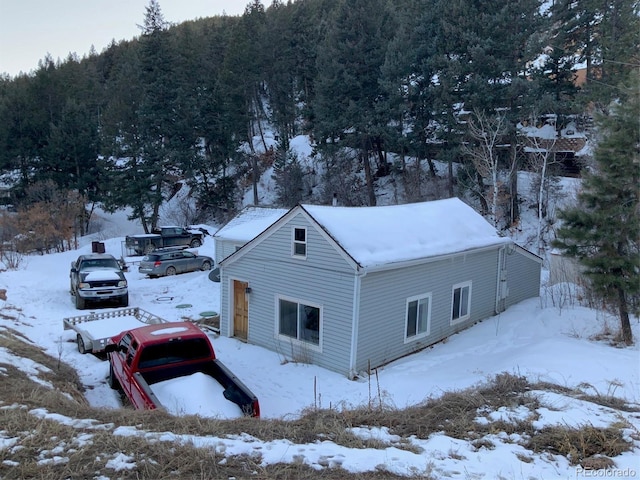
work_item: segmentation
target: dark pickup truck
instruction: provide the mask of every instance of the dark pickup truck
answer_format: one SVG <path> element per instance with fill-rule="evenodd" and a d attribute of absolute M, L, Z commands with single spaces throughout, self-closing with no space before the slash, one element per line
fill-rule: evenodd
<path fill-rule="evenodd" d="M 257 397 L 217 358 L 207 335 L 200 327 L 190 322 L 170 322 L 161 324 L 145 326 L 125 331 L 114 337 L 105 348 L 110 363 L 109 384 L 113 389 L 120 389 L 136 409 L 155 409 L 163 406 L 154 390 L 154 385 L 160 382 L 201 373 L 214 379 L 222 388 L 221 398 L 211 398 L 206 401 L 213 402 L 231 402 L 238 406 L 238 416 L 260 417 L 260 409 Z M 201 395 L 199 391 L 183 391 L 185 397 Z"/>
<path fill-rule="evenodd" d="M 125 240 L 125 245 L 130 252 L 135 255 L 142 255 L 147 254 L 159 248 L 178 246 L 197 248 L 201 246 L 203 242 L 204 232 L 202 229 L 178 227 L 176 226 L 168 226 L 155 229 L 153 233 L 127 236 Z"/>

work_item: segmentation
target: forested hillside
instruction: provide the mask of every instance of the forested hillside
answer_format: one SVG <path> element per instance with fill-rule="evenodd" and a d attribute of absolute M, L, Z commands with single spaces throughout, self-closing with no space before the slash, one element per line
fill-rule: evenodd
<path fill-rule="evenodd" d="M 242 17 L 219 16 L 172 26 L 163 21 L 161 2 L 151 0 L 141 22 L 141 35 L 81 58 L 72 55 L 60 62 L 45 57 L 31 73 L 0 80 L 0 170 L 5 198 L 21 215 L 21 231 L 30 230 L 45 217 L 56 218 L 52 236 L 82 234 L 92 209 L 98 203 L 109 209 L 129 208 L 146 231 L 157 225 L 160 207 L 181 187 L 188 188 L 198 208 L 191 221 L 225 221 L 241 206 L 241 193 L 273 164 L 282 206 L 310 200 L 300 159 L 289 151 L 289 141 L 299 135 L 309 136 L 322 166 L 321 183 L 312 201 L 329 202 L 334 194 L 343 205 L 376 204 L 376 184 L 389 174 L 404 185 L 402 202 L 464 194 L 477 200 L 478 207 L 502 229 L 516 223 L 519 215 L 515 171 L 533 167 L 519 125 L 552 126 L 558 133 L 570 125 L 588 131 L 592 117 L 609 113 L 611 102 L 625 97 L 633 70 L 637 71 L 640 24 L 636 0 L 516 0 L 321 0 L 273 1 L 267 9 L 257 0 L 248 4 Z M 583 68 L 586 80 L 576 81 L 576 68 Z"/>

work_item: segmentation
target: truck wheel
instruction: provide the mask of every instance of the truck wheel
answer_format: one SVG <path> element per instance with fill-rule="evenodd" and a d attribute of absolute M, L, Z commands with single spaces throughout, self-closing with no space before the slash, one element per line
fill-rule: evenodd
<path fill-rule="evenodd" d="M 211 269 L 211 263 L 208 261 L 204 261 L 202 265 L 202 269 L 203 271 L 207 271 Z"/>
<path fill-rule="evenodd" d="M 128 293 L 127 293 L 120 298 L 120 303 L 122 307 L 128 307 L 129 303 L 129 297 Z"/>
<path fill-rule="evenodd" d="M 152 244 L 148 244 L 144 249 L 144 254 L 146 255 L 154 251 L 155 250 L 155 246 Z"/>
<path fill-rule="evenodd" d="M 115 376 L 112 365 L 110 365 L 109 372 L 108 380 L 108 384 L 111 388 L 115 390 L 119 390 L 120 389 L 120 385 L 118 380 Z"/>
<path fill-rule="evenodd" d="M 172 276 L 176 274 L 176 270 L 175 267 L 171 266 L 166 269 L 166 275 L 168 276 Z"/>
<path fill-rule="evenodd" d="M 77 346 L 79 353 L 84 354 L 90 353 L 91 351 L 92 350 L 86 348 L 84 341 L 81 335 L 79 333 L 76 340 Z"/>
<path fill-rule="evenodd" d="M 82 310 L 85 308 L 86 304 L 86 303 L 85 299 L 80 296 L 79 292 L 76 292 L 75 295 L 75 300 L 76 308 L 80 310 Z"/>
<path fill-rule="evenodd" d="M 198 239 L 196 238 L 191 241 L 190 246 L 192 248 L 197 248 L 201 246 L 202 244 L 202 242 Z"/>

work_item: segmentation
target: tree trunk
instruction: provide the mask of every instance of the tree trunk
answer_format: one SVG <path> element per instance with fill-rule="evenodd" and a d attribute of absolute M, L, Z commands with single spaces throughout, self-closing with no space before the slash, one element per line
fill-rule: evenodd
<path fill-rule="evenodd" d="M 509 226 L 513 226 L 518 221 L 519 217 L 518 192 L 518 157 L 516 145 L 517 145 L 517 139 L 512 139 L 512 155 L 509 182 L 509 191 L 510 195 L 509 204 Z"/>
<path fill-rule="evenodd" d="M 516 168 L 516 171 L 512 173 L 509 184 L 510 192 L 510 227 L 517 223 L 520 215 L 519 211 L 518 196 L 518 173 Z"/>
<path fill-rule="evenodd" d="M 620 287 L 616 288 L 618 295 L 618 307 L 621 324 L 621 329 L 622 339 L 626 345 L 631 345 L 633 342 L 632 333 L 629 316 L 627 301 L 624 289 Z"/>
<path fill-rule="evenodd" d="M 536 243 L 538 251 L 538 255 L 542 255 L 543 251 L 542 231 L 543 219 L 544 212 L 543 211 L 543 200 L 545 185 L 546 178 L 547 160 L 547 154 L 545 154 L 541 171 L 540 178 L 540 183 L 538 195 L 538 215 L 537 224 Z"/>
<path fill-rule="evenodd" d="M 448 190 L 449 198 L 453 198 L 454 196 L 454 191 L 453 170 L 453 159 L 451 155 L 449 155 L 448 162 Z"/>
<path fill-rule="evenodd" d="M 375 146 L 378 160 L 377 165 L 378 163 L 378 171 L 384 175 L 388 175 L 388 171 L 387 164 L 384 152 L 382 146 L 382 141 L 380 137 L 376 137 L 375 142 Z"/>
<path fill-rule="evenodd" d="M 253 203 L 255 206 L 259 205 L 258 194 L 258 187 L 257 189 L 258 181 L 258 170 L 257 155 L 254 153 L 252 156 L 252 184 L 254 200 Z"/>
<path fill-rule="evenodd" d="M 492 190 L 491 211 L 491 215 L 493 219 L 493 223 L 494 227 L 498 228 L 498 206 L 499 192 L 497 160 L 491 162 L 494 167 L 491 172 L 492 182 Z"/>
<path fill-rule="evenodd" d="M 148 224 L 147 223 L 146 219 L 143 213 L 144 209 L 145 208 L 141 208 L 138 217 L 139 218 L 145 234 L 146 234 L 150 233 Z"/>
<path fill-rule="evenodd" d="M 153 206 L 152 216 L 151 221 L 151 231 L 154 232 L 158 227 L 159 215 L 159 211 L 160 205 L 157 201 Z"/>
<path fill-rule="evenodd" d="M 433 160 L 432 160 L 427 151 L 426 158 L 429 166 L 429 170 L 431 177 L 435 179 L 437 176 L 437 174 Z"/>
<path fill-rule="evenodd" d="M 158 227 L 159 215 L 159 211 L 160 207 L 163 202 L 162 193 L 162 188 L 163 182 L 161 177 L 156 182 L 155 188 L 156 189 L 153 201 L 153 205 L 152 214 L 150 221 L 151 225 L 151 231 L 154 232 Z"/>
<path fill-rule="evenodd" d="M 88 211 L 88 213 L 86 208 L 83 208 L 84 223 L 81 230 L 81 234 L 82 236 L 86 235 L 89 231 L 90 222 L 96 207 L 96 202 L 91 202 L 91 206 Z"/>
<path fill-rule="evenodd" d="M 376 206 L 376 200 L 375 191 L 369 156 L 369 152 L 367 148 L 363 148 L 362 154 L 362 160 L 364 168 L 366 181 L 367 189 L 369 200 L 369 206 Z"/>
<path fill-rule="evenodd" d="M 485 187 L 482 175 L 478 172 L 476 172 L 476 178 L 479 190 L 478 193 L 478 197 L 480 202 L 483 215 L 487 215 L 489 211 L 489 207 L 487 201 L 485 197 Z"/>

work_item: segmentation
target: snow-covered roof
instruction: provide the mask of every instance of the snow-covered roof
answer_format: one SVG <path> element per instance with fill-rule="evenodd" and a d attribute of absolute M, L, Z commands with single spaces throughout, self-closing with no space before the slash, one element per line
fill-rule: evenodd
<path fill-rule="evenodd" d="M 457 198 L 401 205 L 369 207 L 341 207 L 306 205 L 301 206 L 357 263 L 366 268 L 450 254 L 493 245 L 511 243 L 509 238 L 501 237 L 493 226 L 472 208 Z"/>
<path fill-rule="evenodd" d="M 245 243 L 251 240 L 287 213 L 288 209 L 273 208 L 254 206 L 246 206 L 240 213 L 221 228 L 212 236 L 226 240 L 233 240 Z"/>

